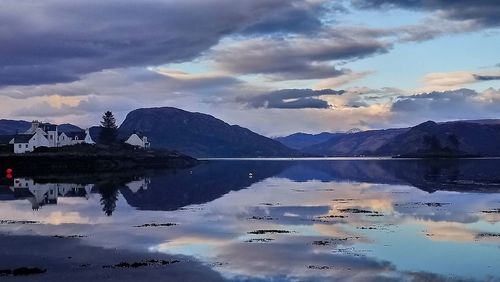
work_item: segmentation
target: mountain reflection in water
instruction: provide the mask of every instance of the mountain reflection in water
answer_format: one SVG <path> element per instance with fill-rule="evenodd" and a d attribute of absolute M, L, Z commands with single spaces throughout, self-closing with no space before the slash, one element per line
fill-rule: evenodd
<path fill-rule="evenodd" d="M 372 160 L 262 161 L 213 161 L 188 169 L 113 175 L 16 176 L 12 179 L 2 179 L 0 183 L 0 232 L 12 235 L 78 236 L 84 245 L 194 257 L 221 274 L 221 279 L 240 280 L 321 280 L 344 279 L 348 280 L 411 279 L 421 280 L 472 279 L 500 279 L 500 160 L 491 159 L 471 160 Z"/>

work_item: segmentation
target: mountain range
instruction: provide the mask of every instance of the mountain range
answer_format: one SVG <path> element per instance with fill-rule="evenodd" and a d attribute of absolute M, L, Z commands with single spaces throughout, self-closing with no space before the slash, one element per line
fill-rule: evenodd
<path fill-rule="evenodd" d="M 120 139 L 126 139 L 131 133 L 141 133 L 148 137 L 153 148 L 174 150 L 195 157 L 290 157 L 313 156 L 403 156 L 413 157 L 424 156 L 441 156 L 445 157 L 468 156 L 500 156 L 500 119 L 454 121 L 439 123 L 428 121 L 413 127 L 361 131 L 357 129 L 344 132 L 311 134 L 299 133 L 273 139 L 263 136 L 237 125 L 231 125 L 210 115 L 169 107 L 138 109 L 130 112 L 118 130 Z M 30 127 L 31 123 L 26 121 L 0 120 L 0 137 L 4 137 L 25 131 Z M 58 130 L 66 132 L 83 130 L 73 124 L 61 124 Z M 89 132 L 97 142 L 101 127 L 92 127 Z"/>
<path fill-rule="evenodd" d="M 327 141 L 337 136 L 344 136 L 344 133 L 336 133 L 324 132 L 317 134 L 311 134 L 299 132 L 300 133 L 295 133 L 288 136 L 283 137 L 279 137 L 273 138 L 277 141 L 285 145 L 290 148 L 298 150 L 303 150 L 308 147 L 317 145 Z"/>
<path fill-rule="evenodd" d="M 439 123 L 428 121 L 413 127 L 378 130 L 371 130 L 352 133 L 331 133 L 329 139 L 323 142 L 318 142 L 316 135 L 300 134 L 300 145 L 309 144 L 298 149 L 304 153 L 317 156 L 406 156 L 410 157 L 427 156 L 500 156 L 500 120 L 491 119 L 487 120 L 470 120 Z M 298 134 L 292 135 L 275 139 L 286 145 L 291 143 L 295 147 Z"/>

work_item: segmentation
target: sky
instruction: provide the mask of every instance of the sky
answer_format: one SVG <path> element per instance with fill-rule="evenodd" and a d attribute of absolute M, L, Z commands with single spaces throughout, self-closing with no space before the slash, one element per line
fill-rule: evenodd
<path fill-rule="evenodd" d="M 84 127 L 98 124 L 104 111 L 112 110 L 120 123 L 132 109 L 169 106 L 212 115 L 229 123 L 240 125 L 267 136 L 281 136 L 296 132 L 346 131 L 352 128 L 369 129 L 411 126 L 429 120 L 440 121 L 470 119 L 500 118 L 500 3 L 495 0 L 280 0 L 142 0 L 72 0 L 3 0 L 0 14 L 0 118 L 20 120 L 38 120 L 57 123 L 71 123 Z"/>

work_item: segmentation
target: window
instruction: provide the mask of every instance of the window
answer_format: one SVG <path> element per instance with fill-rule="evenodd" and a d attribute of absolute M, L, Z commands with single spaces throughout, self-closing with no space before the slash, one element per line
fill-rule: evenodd
<path fill-rule="evenodd" d="M 28 144 L 27 145 L 26 143 L 25 148 L 28 148 Z"/>
<path fill-rule="evenodd" d="M 53 138 L 53 136 L 51 134 L 50 137 L 51 141 Z"/>
<path fill-rule="evenodd" d="M 22 148 L 22 145 L 20 144 L 19 143 L 18 148 Z"/>

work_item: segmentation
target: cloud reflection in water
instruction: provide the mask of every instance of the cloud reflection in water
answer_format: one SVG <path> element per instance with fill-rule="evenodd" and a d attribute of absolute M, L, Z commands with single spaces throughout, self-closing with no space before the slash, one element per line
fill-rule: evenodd
<path fill-rule="evenodd" d="M 11 198 L 0 203 L 2 219 L 39 221 L 41 224 L 1 224 L 0 231 L 18 235 L 85 235 L 81 242 L 92 246 L 193 256 L 212 266 L 226 278 L 238 280 L 322 280 L 435 279 L 500 277 L 499 268 L 494 264 L 500 260 L 500 233 L 499 214 L 494 212 L 500 207 L 500 187 L 496 170 L 500 161 L 486 160 L 435 163 L 431 164 L 420 161 L 286 161 L 248 162 L 222 161 L 202 165 L 193 169 L 155 174 L 123 183 L 100 181 L 80 197 L 58 196 L 56 205 L 47 203 L 34 212 L 26 197 Z M 149 223 L 176 223 L 171 226 L 135 227 Z M 102 193 L 105 186 L 111 193 Z M 250 171 L 255 177 L 247 178 Z"/>

